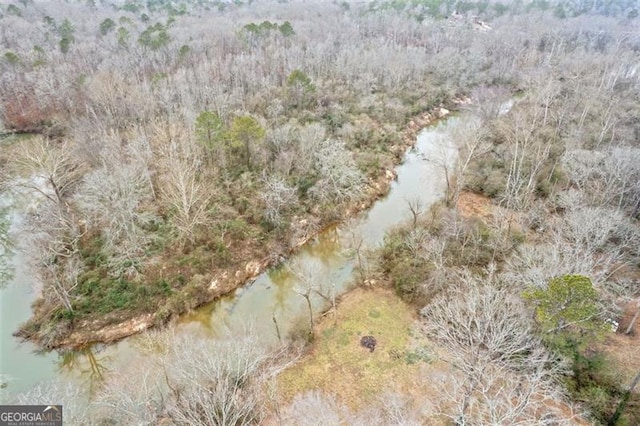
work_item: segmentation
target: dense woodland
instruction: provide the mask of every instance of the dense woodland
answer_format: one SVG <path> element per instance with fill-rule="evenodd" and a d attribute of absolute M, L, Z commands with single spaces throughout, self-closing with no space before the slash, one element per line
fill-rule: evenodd
<path fill-rule="evenodd" d="M 275 348 L 260 347 L 250 336 L 205 341 L 159 333 L 150 337 L 148 361 L 158 368 L 109 373 L 86 405 L 82 389 L 61 383 L 46 384 L 16 398 L 25 403 L 60 394 L 69 424 L 399 424 L 637 424 L 640 420 L 640 398 L 628 389 L 635 374 L 602 347 L 616 331 L 634 345 L 640 302 L 640 38 L 637 1 L 565 1 L 473 2 L 405 0 L 362 2 L 213 2 L 127 1 L 45 2 L 22 0 L 0 4 L 0 57 L 1 185 L 5 192 L 29 199 L 28 217 L 21 234 L 28 243 L 9 245 L 6 219 L 0 221 L 1 250 L 25 249 L 43 289 L 32 318 L 18 333 L 53 348 L 89 320 L 105 325 L 152 312 L 156 326 L 241 284 L 251 273 L 246 264 L 273 265 L 322 228 L 362 210 L 387 189 L 386 174 L 402 159 L 409 122 L 440 106 L 474 118 L 453 135 L 461 151 L 455 165 L 439 160 L 448 185 L 444 201 L 427 212 L 408 202 L 415 220 L 387 235 L 384 246 L 364 253 L 369 261 L 362 281 L 389 285 L 420 314 L 421 332 L 445 351 L 454 370 L 437 403 L 424 410 L 417 395 L 391 395 L 357 413 L 328 393 L 310 392 L 283 402 L 272 383 L 296 358 L 296 344 Z M 490 214 L 465 215 L 459 205 L 471 192 L 485 201 Z M 0 263 L 0 278 L 12 272 Z M 472 101 L 462 106 L 453 102 L 463 97 Z"/>

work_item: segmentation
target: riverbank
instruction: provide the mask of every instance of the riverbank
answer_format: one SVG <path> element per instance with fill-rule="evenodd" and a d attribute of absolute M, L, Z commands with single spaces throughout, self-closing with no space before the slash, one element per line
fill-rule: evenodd
<path fill-rule="evenodd" d="M 112 343 L 155 326 L 162 326 L 178 316 L 230 293 L 250 282 L 267 269 L 277 264 L 314 238 L 335 220 L 322 219 L 312 215 L 296 218 L 290 228 L 295 233 L 284 241 L 269 241 L 258 244 L 250 239 L 243 240 L 234 249 L 230 257 L 237 259 L 252 259 L 244 262 L 237 262 L 230 268 L 213 268 L 206 274 L 191 274 L 189 284 L 177 292 L 155 294 L 149 297 L 155 298 L 153 306 L 158 307 L 150 312 L 137 312 L 134 307 L 130 310 L 120 310 L 114 313 L 91 315 L 80 320 L 52 314 L 52 312 L 38 309 L 40 305 L 36 302 L 34 316 L 16 332 L 17 336 L 35 342 L 48 349 L 74 349 L 93 343 Z M 416 117 L 408 123 L 399 142 L 387 148 L 394 154 L 394 169 L 383 168 L 367 182 L 366 196 L 341 211 L 340 222 L 354 216 L 369 208 L 374 202 L 388 193 L 391 183 L 396 178 L 395 167 L 401 163 L 406 150 L 415 143 L 418 132 L 425 127 L 448 115 L 451 110 L 462 104 L 468 103 L 469 99 L 459 98 L 446 105 L 440 105 Z"/>

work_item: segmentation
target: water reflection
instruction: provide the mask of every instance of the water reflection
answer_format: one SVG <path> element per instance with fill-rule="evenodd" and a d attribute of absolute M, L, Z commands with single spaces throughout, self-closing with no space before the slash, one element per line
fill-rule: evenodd
<path fill-rule="evenodd" d="M 315 311 L 327 308 L 334 293 L 342 293 L 355 282 L 354 272 L 358 263 L 355 249 L 361 250 L 382 244 L 386 231 L 410 218 L 408 200 L 418 200 L 423 209 L 427 209 L 444 195 L 446 185 L 442 170 L 453 165 L 457 155 L 457 149 L 449 135 L 452 126 L 458 125 L 458 118 L 452 118 L 445 122 L 433 127 L 420 134 L 417 144 L 406 154 L 404 163 L 397 168 L 397 178 L 392 184 L 390 194 L 385 198 L 375 203 L 362 219 L 340 227 L 334 226 L 324 231 L 283 264 L 276 267 L 259 276 L 253 283 L 181 319 L 180 328 L 185 331 L 203 329 L 216 336 L 228 328 L 232 330 L 246 330 L 246 324 L 250 322 L 266 342 L 285 336 L 308 317 L 307 297 L 311 302 Z"/>
<path fill-rule="evenodd" d="M 320 234 L 286 262 L 262 274 L 252 283 L 230 295 L 181 317 L 175 326 L 175 333 L 194 333 L 198 335 L 216 337 L 228 332 L 227 328 L 240 334 L 246 332 L 248 322 L 268 343 L 288 335 L 299 323 L 307 318 L 305 299 L 300 296 L 301 281 L 294 268 L 310 271 L 313 279 L 327 296 L 327 291 L 342 292 L 358 278 L 354 272 L 358 263 L 354 245 L 362 249 L 381 245 L 386 231 L 411 217 L 407 200 L 419 200 L 425 210 L 444 195 L 445 185 L 442 167 L 452 165 L 458 152 L 449 135 L 461 119 L 455 117 L 422 131 L 414 148 L 407 152 L 404 163 L 397 167 L 397 179 L 392 183 L 389 195 L 375 203 L 361 219 L 340 227 L 330 227 Z M 31 281 L 24 260 L 16 257 L 16 276 L 11 285 L 0 291 L 2 344 L 0 360 L 0 374 L 9 372 L 20 379 L 15 391 L 23 390 L 42 380 L 61 376 L 86 382 L 92 387 L 107 373 L 136 359 L 145 358 L 145 336 L 136 336 L 110 346 L 89 346 L 81 351 L 59 354 L 52 352 L 38 358 L 33 352 L 34 347 L 29 344 L 19 345 L 10 334 L 30 315 L 30 305 L 34 297 L 30 290 Z M 313 305 L 316 309 L 327 308 L 327 298 L 311 291 Z"/>
<path fill-rule="evenodd" d="M 96 387 L 104 380 L 104 373 L 108 370 L 107 366 L 112 362 L 112 355 L 101 353 L 101 346 L 89 344 L 79 349 L 71 351 L 64 351 L 61 355 L 58 367 L 60 372 L 66 376 L 72 376 L 83 382 L 92 394 Z"/>

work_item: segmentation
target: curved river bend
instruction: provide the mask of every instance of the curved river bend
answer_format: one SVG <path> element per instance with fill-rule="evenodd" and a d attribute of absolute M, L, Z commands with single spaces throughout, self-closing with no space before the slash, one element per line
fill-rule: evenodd
<path fill-rule="evenodd" d="M 443 167 L 453 165 L 458 151 L 451 137 L 452 132 L 471 117 L 449 117 L 421 130 L 415 145 L 407 151 L 403 163 L 397 167 L 397 178 L 392 184 L 388 195 L 377 202 L 347 229 L 343 226 L 329 229 L 307 244 L 283 264 L 262 274 L 254 281 L 232 294 L 182 317 L 176 325 L 178 332 L 204 331 L 214 336 L 226 328 L 240 332 L 249 321 L 266 341 L 277 339 L 275 321 L 283 337 L 289 332 L 301 316 L 306 315 L 306 302 L 296 291 L 301 284 L 299 275 L 291 273 L 291 269 L 306 271 L 313 276 L 314 282 L 328 283 L 338 293 L 345 290 L 354 280 L 356 260 L 347 248 L 355 241 L 363 242 L 363 246 L 374 247 L 382 243 L 385 233 L 393 227 L 411 218 L 408 202 L 419 201 L 425 210 L 444 196 L 446 186 Z M 116 369 L 137 356 L 135 336 L 109 346 L 96 346 L 91 351 L 60 354 L 56 352 L 38 353 L 36 347 L 29 343 L 20 343 L 10 334 L 30 316 L 30 305 L 34 298 L 33 279 L 28 274 L 26 260 L 18 253 L 12 258 L 15 269 L 14 280 L 5 288 L 0 290 L 0 379 L 11 392 L 21 392 L 44 380 L 56 378 L 73 379 L 86 379 L 95 374 L 97 366 L 107 369 Z M 16 213 L 11 217 L 13 229 L 19 227 L 21 217 Z M 318 299 L 314 301 L 319 308 L 322 301 Z M 21 206 L 14 206 L 14 211 L 19 211 Z"/>

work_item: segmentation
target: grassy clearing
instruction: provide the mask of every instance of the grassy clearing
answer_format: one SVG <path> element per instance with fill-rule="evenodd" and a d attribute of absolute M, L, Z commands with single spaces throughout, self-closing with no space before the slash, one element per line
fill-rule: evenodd
<path fill-rule="evenodd" d="M 419 378 L 424 368 L 435 368 L 435 356 L 427 340 L 417 334 L 415 309 L 403 302 L 389 289 L 378 288 L 371 290 L 358 288 L 345 295 L 339 305 L 336 326 L 332 315 L 326 316 L 316 328 L 316 339 L 309 353 L 298 363 L 281 374 L 278 380 L 280 396 L 287 402 L 297 393 L 317 388 L 333 395 L 342 403 L 354 409 L 358 409 L 372 402 L 385 390 L 399 391 L 405 394 L 424 394 L 423 383 Z M 377 346 L 374 352 L 360 346 L 360 338 L 365 335 L 373 335 L 377 340 Z"/>

